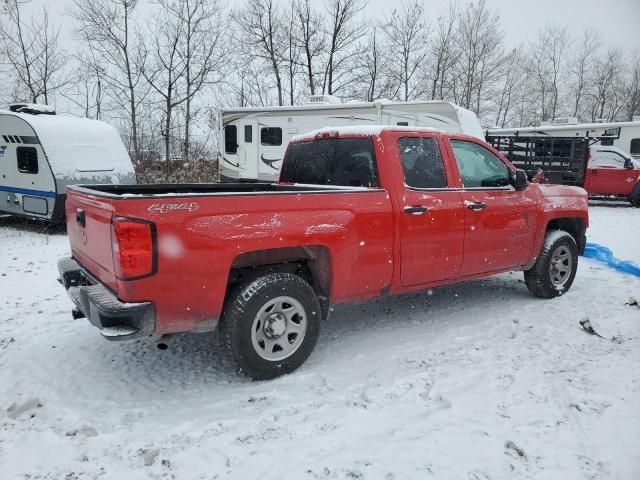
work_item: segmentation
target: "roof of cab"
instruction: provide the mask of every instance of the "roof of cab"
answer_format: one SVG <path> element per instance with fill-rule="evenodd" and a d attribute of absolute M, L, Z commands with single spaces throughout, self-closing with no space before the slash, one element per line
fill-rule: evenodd
<path fill-rule="evenodd" d="M 360 137 L 379 136 L 384 131 L 422 132 L 439 133 L 447 133 L 442 130 L 426 127 L 402 126 L 376 125 L 364 125 L 360 126 L 350 126 L 326 127 L 295 136 L 291 140 L 291 142 L 306 141 L 315 139 L 317 135 L 328 134 L 336 134 L 341 137 Z"/>

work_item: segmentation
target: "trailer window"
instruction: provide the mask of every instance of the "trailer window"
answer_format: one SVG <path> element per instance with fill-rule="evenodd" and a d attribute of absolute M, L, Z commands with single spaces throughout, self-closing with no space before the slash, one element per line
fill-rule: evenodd
<path fill-rule="evenodd" d="M 245 125 L 244 128 L 244 139 L 245 143 L 252 143 L 252 132 L 253 134 L 252 126 L 250 125 Z"/>
<path fill-rule="evenodd" d="M 447 182 L 443 162 L 438 145 L 435 139 L 431 138 L 409 137 L 403 137 L 398 140 L 398 145 L 405 178 L 405 182 L 407 186 L 417 188 L 446 188 Z"/>
<path fill-rule="evenodd" d="M 238 149 L 237 136 L 237 127 L 234 125 L 228 125 L 224 127 L 225 139 L 225 152 L 229 154 L 236 154 Z"/>
<path fill-rule="evenodd" d="M 481 188 L 502 187 L 510 185 L 510 171 L 506 164 L 488 150 L 480 145 L 473 142 L 457 140 L 452 140 L 451 143 L 459 169 L 464 188 Z"/>
<path fill-rule="evenodd" d="M 630 152 L 628 152 L 632 155 L 640 155 L 640 138 L 636 138 L 631 140 L 630 147 Z"/>
<path fill-rule="evenodd" d="M 320 139 L 312 141 L 295 143 L 291 144 L 286 154 L 281 175 L 281 182 L 326 185 L 366 187 L 378 187 L 379 183 L 375 156 L 372 142 L 370 138 L 353 138 L 351 139 Z"/>
<path fill-rule="evenodd" d="M 34 174 L 38 174 L 38 157 L 36 148 L 32 147 L 17 147 L 16 152 L 17 156 L 17 160 L 18 170 L 23 173 Z"/>
<path fill-rule="evenodd" d="M 280 146 L 282 143 L 282 129 L 277 127 L 263 127 L 261 130 L 261 144 L 267 146 Z"/>

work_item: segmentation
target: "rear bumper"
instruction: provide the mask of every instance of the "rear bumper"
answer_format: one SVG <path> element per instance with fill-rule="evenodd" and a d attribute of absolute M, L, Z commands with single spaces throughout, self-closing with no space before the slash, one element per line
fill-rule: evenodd
<path fill-rule="evenodd" d="M 86 317 L 93 325 L 100 329 L 100 333 L 108 340 L 113 341 L 129 340 L 153 334 L 155 330 L 156 318 L 154 306 L 151 302 L 131 303 L 121 302 L 110 290 L 87 273 L 73 258 L 65 257 L 58 260 L 59 281 L 65 288 L 68 294 L 77 307 L 73 314 L 74 318 Z"/>

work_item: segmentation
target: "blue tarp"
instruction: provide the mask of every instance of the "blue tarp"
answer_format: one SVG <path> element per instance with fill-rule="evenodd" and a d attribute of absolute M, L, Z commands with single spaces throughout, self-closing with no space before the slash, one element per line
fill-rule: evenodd
<path fill-rule="evenodd" d="M 635 262 L 627 260 L 625 261 L 620 260 L 614 256 L 612 251 L 608 248 L 594 243 L 587 243 L 583 256 L 595 259 L 606 264 L 610 267 L 620 271 L 640 277 L 640 267 Z"/>

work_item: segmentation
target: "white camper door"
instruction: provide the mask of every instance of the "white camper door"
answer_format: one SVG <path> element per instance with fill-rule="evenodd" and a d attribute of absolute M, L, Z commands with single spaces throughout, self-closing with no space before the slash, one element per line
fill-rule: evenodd
<path fill-rule="evenodd" d="M 256 121 L 252 120 L 239 120 L 238 145 L 239 178 L 245 180 L 258 180 L 258 164 L 259 160 L 258 155 L 259 134 Z"/>

